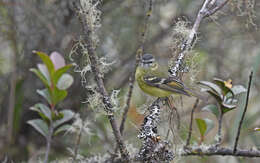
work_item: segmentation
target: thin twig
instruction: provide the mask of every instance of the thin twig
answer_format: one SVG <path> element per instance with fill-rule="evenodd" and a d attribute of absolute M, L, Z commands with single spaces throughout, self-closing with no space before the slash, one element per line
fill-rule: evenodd
<path fill-rule="evenodd" d="M 152 6 L 152 0 L 150 0 L 148 12 L 146 14 L 144 26 L 144 28 L 141 34 L 141 37 L 140 46 L 136 53 L 136 61 L 134 70 L 132 74 L 129 79 L 129 89 L 127 94 L 126 107 L 124 109 L 120 126 L 120 132 L 122 136 L 123 134 L 125 121 L 126 121 L 128 111 L 129 111 L 131 99 L 132 98 L 132 94 L 134 86 L 135 78 L 135 73 L 140 61 L 140 57 L 143 53 L 144 47 L 145 42 L 148 28 L 149 23 L 148 23 L 150 16 L 151 18 Z"/>
<path fill-rule="evenodd" d="M 177 109 L 174 105 L 173 106 L 171 100 L 170 102 L 170 97 L 167 97 L 166 100 L 166 104 L 168 105 L 169 109 L 174 110 L 176 114 L 177 122 L 177 128 L 179 131 L 180 127 L 180 115 Z M 172 111 L 171 112 L 173 115 Z"/>
<path fill-rule="evenodd" d="M 248 105 L 250 91 L 252 79 L 253 77 L 253 71 L 251 71 L 249 78 L 248 90 L 247 91 L 246 102 L 245 106 L 241 119 L 239 123 L 239 127 L 238 128 L 236 137 L 233 150 L 233 153 L 236 153 L 237 151 L 237 147 L 239 138 L 242 125 L 247 109 Z"/>
<path fill-rule="evenodd" d="M 191 117 L 190 121 L 189 130 L 188 137 L 186 143 L 186 147 L 189 146 L 191 137 L 192 131 L 193 118 L 194 112 L 198 105 L 199 101 L 199 99 L 197 98 L 193 106 L 191 113 Z"/>
<path fill-rule="evenodd" d="M 78 153 L 79 145 L 80 143 L 83 130 L 84 122 L 83 122 L 81 127 L 80 128 L 79 134 L 78 134 L 75 146 L 74 151 L 73 159 L 73 163 L 76 162 Z"/>

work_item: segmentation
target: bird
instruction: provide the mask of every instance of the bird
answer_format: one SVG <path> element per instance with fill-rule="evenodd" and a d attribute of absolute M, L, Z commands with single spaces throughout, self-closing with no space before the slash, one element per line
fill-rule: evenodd
<path fill-rule="evenodd" d="M 141 57 L 141 61 L 136 70 L 135 77 L 138 84 L 142 91 L 149 95 L 156 97 L 168 97 L 172 95 L 180 95 L 193 96 L 197 97 L 201 99 L 202 97 L 196 93 L 194 92 L 189 88 L 184 85 L 184 83 L 177 79 L 170 78 L 165 75 L 165 73 L 161 72 L 158 64 L 155 60 L 154 56 L 151 54 L 146 53 Z"/>

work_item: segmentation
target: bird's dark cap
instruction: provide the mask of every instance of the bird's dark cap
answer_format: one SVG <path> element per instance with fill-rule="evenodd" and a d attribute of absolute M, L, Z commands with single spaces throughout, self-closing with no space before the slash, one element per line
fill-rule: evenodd
<path fill-rule="evenodd" d="M 143 55 L 142 58 L 142 63 L 147 63 L 145 64 L 152 63 L 156 60 L 155 59 L 152 54 L 149 54 L 147 53 Z"/>

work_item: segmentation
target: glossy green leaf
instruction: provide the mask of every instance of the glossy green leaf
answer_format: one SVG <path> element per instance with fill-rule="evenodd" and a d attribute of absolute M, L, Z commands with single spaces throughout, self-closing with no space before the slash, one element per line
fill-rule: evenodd
<path fill-rule="evenodd" d="M 227 104 L 223 102 L 222 104 L 221 102 L 221 108 L 224 114 L 225 113 L 226 113 L 236 108 L 237 106 L 238 105 L 231 104 Z"/>
<path fill-rule="evenodd" d="M 50 86 L 51 81 L 50 76 L 50 75 L 47 68 L 45 64 L 37 64 L 38 69 L 44 76 L 48 82 Z"/>
<path fill-rule="evenodd" d="M 31 68 L 30 71 L 35 73 L 37 76 L 43 83 L 47 88 L 48 86 L 49 88 L 50 84 L 43 74 L 41 73 L 42 72 L 34 68 Z"/>
<path fill-rule="evenodd" d="M 58 81 L 57 86 L 60 90 L 66 90 L 67 89 L 72 85 L 73 81 L 74 81 L 72 76 L 66 73 L 62 75 Z"/>
<path fill-rule="evenodd" d="M 63 118 L 58 120 L 54 121 L 53 125 L 54 127 L 55 128 L 65 123 L 66 122 L 70 121 L 74 116 L 74 112 L 73 112 L 69 110 L 62 110 L 61 113 L 63 114 Z"/>
<path fill-rule="evenodd" d="M 49 122 L 52 118 L 51 115 L 51 111 L 49 107 L 43 104 L 39 103 L 30 108 L 32 110 L 37 111 L 42 118 L 48 120 Z"/>
<path fill-rule="evenodd" d="M 55 70 L 54 66 L 49 56 L 45 53 L 38 51 L 33 51 L 33 53 L 37 54 L 41 59 L 45 65 L 46 65 L 49 72 L 51 76 L 52 76 L 52 75 Z"/>
<path fill-rule="evenodd" d="M 196 121 L 198 128 L 202 137 L 204 137 L 205 133 L 207 129 L 207 125 L 205 121 L 202 119 L 197 118 Z"/>
<path fill-rule="evenodd" d="M 196 121 L 198 127 L 201 135 L 203 137 L 210 131 L 214 128 L 214 122 L 212 120 L 205 118 L 206 119 L 201 119 L 197 118 Z"/>
<path fill-rule="evenodd" d="M 215 91 L 211 89 L 204 89 L 201 91 L 206 92 L 208 93 L 215 98 L 218 102 L 219 103 L 221 103 L 223 99 L 223 95 L 220 95 Z"/>
<path fill-rule="evenodd" d="M 61 76 L 68 71 L 68 69 L 72 67 L 72 64 L 68 64 L 70 65 L 67 65 L 55 71 L 54 75 L 53 76 L 53 80 L 55 85 L 56 85 Z"/>
<path fill-rule="evenodd" d="M 55 105 L 61 101 L 64 100 L 64 99 L 67 95 L 67 91 L 65 90 L 60 90 L 56 87 L 55 86 L 53 93 L 52 91 L 52 96 L 51 97 L 54 105 Z"/>
<path fill-rule="evenodd" d="M 234 94 L 235 95 L 239 95 L 239 94 L 247 92 L 246 88 L 244 86 L 240 85 L 236 85 L 231 88 L 231 89 Z"/>
<path fill-rule="evenodd" d="M 62 126 L 55 130 L 54 135 L 55 136 L 60 133 L 62 132 L 66 132 L 67 130 L 71 128 L 71 125 L 64 124 L 66 125 L 62 125 Z"/>
<path fill-rule="evenodd" d="M 48 132 L 48 127 L 47 125 L 43 120 L 39 119 L 33 119 L 35 120 L 30 120 L 26 122 L 29 124 L 42 135 L 46 138 L 47 138 Z"/>
<path fill-rule="evenodd" d="M 215 83 L 219 86 L 222 91 L 224 96 L 229 92 L 232 92 L 232 90 L 228 87 L 225 85 L 226 80 L 225 82 L 224 80 L 217 78 L 215 78 L 213 79 Z"/>
<path fill-rule="evenodd" d="M 49 104 L 52 104 L 52 101 L 51 96 L 48 89 L 46 88 L 47 89 L 37 90 L 36 92 L 47 100 Z"/>
<path fill-rule="evenodd" d="M 197 83 L 204 86 L 205 86 L 211 89 L 212 93 L 214 93 L 214 95 L 219 97 L 219 98 L 223 99 L 223 96 L 222 91 L 219 86 L 211 82 L 205 81 L 201 81 Z"/>
<path fill-rule="evenodd" d="M 204 111 L 208 111 L 212 113 L 218 118 L 219 116 L 219 111 L 217 106 L 213 104 L 210 104 L 205 106 L 200 110 Z"/>

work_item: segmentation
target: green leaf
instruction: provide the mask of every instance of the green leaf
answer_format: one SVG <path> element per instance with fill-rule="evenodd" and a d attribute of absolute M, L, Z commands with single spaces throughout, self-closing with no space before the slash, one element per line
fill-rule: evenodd
<path fill-rule="evenodd" d="M 72 85 L 73 81 L 73 77 L 70 75 L 66 73 L 62 75 L 58 81 L 57 86 L 60 90 L 66 90 L 67 89 Z"/>
<path fill-rule="evenodd" d="M 204 121 L 206 122 L 207 126 L 207 131 L 206 129 L 205 135 L 211 131 L 214 127 L 214 121 L 211 120 L 207 118 L 205 118 Z"/>
<path fill-rule="evenodd" d="M 201 135 L 203 138 L 207 129 L 207 125 L 205 121 L 202 119 L 197 118 L 196 121 L 198 127 Z"/>
<path fill-rule="evenodd" d="M 36 92 L 47 100 L 49 104 L 52 104 L 52 101 L 51 96 L 49 92 L 49 89 L 45 88 L 47 89 L 37 90 L 36 91 Z"/>
<path fill-rule="evenodd" d="M 55 129 L 54 136 L 55 136 L 60 133 L 64 131 L 66 131 L 71 128 L 71 125 L 70 125 L 64 124 L 66 125 L 63 125 L 56 130 Z"/>
<path fill-rule="evenodd" d="M 70 121 L 73 117 L 74 116 L 74 112 L 73 112 L 69 110 L 62 110 L 61 113 L 63 114 L 63 118 L 58 120 L 54 121 L 53 125 L 54 127 L 55 128 L 65 123 L 66 122 Z"/>
<path fill-rule="evenodd" d="M 54 66 L 49 56 L 45 53 L 38 51 L 33 51 L 33 53 L 37 54 L 41 59 L 47 67 L 48 70 L 50 75 L 52 76 L 52 75 L 55 70 Z"/>
<path fill-rule="evenodd" d="M 30 120 L 26 122 L 29 124 L 42 135 L 46 138 L 47 138 L 48 132 L 48 127 L 47 125 L 43 120 L 39 119 L 33 119 L 35 120 Z"/>
<path fill-rule="evenodd" d="M 229 92 L 232 92 L 233 93 L 231 89 L 225 85 L 225 82 L 227 82 L 223 80 L 218 78 L 215 78 L 213 79 L 216 84 L 220 87 L 222 91 L 224 96 Z"/>
<path fill-rule="evenodd" d="M 43 104 L 39 103 L 30 108 L 32 110 L 37 111 L 42 118 L 48 120 L 49 122 L 52 118 L 51 115 L 51 111 L 49 107 Z"/>
<path fill-rule="evenodd" d="M 65 90 L 60 90 L 56 87 L 55 86 L 53 93 L 52 91 L 52 96 L 51 96 L 53 103 L 53 105 L 55 105 L 61 101 L 64 100 L 64 99 L 67 95 L 67 91 Z"/>
<path fill-rule="evenodd" d="M 210 104 L 205 106 L 200 110 L 204 111 L 208 111 L 212 113 L 218 118 L 219 116 L 219 111 L 217 106 L 213 104 Z"/>
<path fill-rule="evenodd" d="M 52 112 L 52 117 L 53 121 L 59 120 L 63 118 L 64 117 L 63 113 L 59 112 L 55 110 L 56 111 Z"/>
<path fill-rule="evenodd" d="M 221 104 L 221 108 L 223 112 L 223 114 L 228 112 L 236 108 L 237 106 L 238 105 L 231 104 L 227 104 L 224 102 L 222 103 Z"/>
<path fill-rule="evenodd" d="M 219 103 L 221 103 L 223 99 L 223 98 L 222 94 L 221 96 L 215 91 L 211 89 L 202 89 L 202 92 L 207 92 L 208 93 L 215 98 L 218 102 Z"/>
<path fill-rule="evenodd" d="M 211 120 L 207 118 L 203 119 L 201 119 L 197 118 L 196 121 L 198 127 L 201 135 L 201 137 L 203 137 L 210 131 L 214 128 L 214 122 Z"/>
<path fill-rule="evenodd" d="M 219 86 L 211 82 L 205 81 L 202 81 L 198 82 L 198 84 L 206 86 L 211 89 L 212 93 L 216 96 L 213 97 L 217 96 L 221 99 L 223 99 L 223 95 L 221 90 Z"/>
<path fill-rule="evenodd" d="M 47 88 L 51 85 L 50 84 L 43 74 L 42 75 L 41 71 L 37 70 L 39 69 L 31 68 L 30 71 L 35 73 L 38 77 L 43 83 Z"/>
<path fill-rule="evenodd" d="M 48 82 L 50 86 L 51 81 L 50 76 L 50 75 L 47 68 L 45 64 L 37 64 L 38 69 L 44 76 Z"/>
<path fill-rule="evenodd" d="M 231 88 L 231 89 L 234 94 L 235 95 L 239 95 L 239 94 L 247 92 L 246 88 L 244 86 L 240 85 L 236 85 Z"/>
<path fill-rule="evenodd" d="M 55 71 L 55 73 L 53 75 L 53 80 L 55 85 L 56 85 L 61 76 L 68 71 L 68 69 L 72 67 L 72 64 L 68 64 L 70 65 L 67 65 Z"/>

